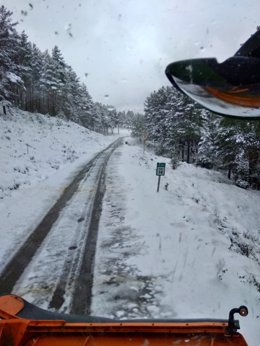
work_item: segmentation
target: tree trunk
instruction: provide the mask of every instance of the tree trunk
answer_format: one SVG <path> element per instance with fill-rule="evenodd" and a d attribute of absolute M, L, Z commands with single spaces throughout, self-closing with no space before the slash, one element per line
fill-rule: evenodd
<path fill-rule="evenodd" d="M 257 174 L 257 166 L 259 154 L 256 148 L 251 148 L 248 153 L 249 169 L 249 181 L 250 185 L 253 185 L 258 186 L 258 180 L 256 176 Z"/>
<path fill-rule="evenodd" d="M 183 143 L 181 149 L 182 147 L 181 151 L 182 150 L 181 152 L 182 156 L 182 162 L 186 161 L 185 160 L 185 147 Z"/>
<path fill-rule="evenodd" d="M 228 168 L 228 178 L 230 181 L 231 177 L 232 169 L 232 165 L 230 164 Z"/>
<path fill-rule="evenodd" d="M 187 163 L 190 163 L 190 142 L 188 139 L 187 144 Z"/>

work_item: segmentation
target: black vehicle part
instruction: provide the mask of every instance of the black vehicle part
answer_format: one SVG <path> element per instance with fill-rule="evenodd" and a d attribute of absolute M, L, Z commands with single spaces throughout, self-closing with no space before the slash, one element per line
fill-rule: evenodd
<path fill-rule="evenodd" d="M 239 321 L 234 319 L 234 315 L 237 313 L 244 317 L 248 315 L 248 308 L 245 306 L 241 306 L 238 308 L 234 308 L 230 310 L 228 324 L 228 332 L 229 334 L 233 334 L 237 332 L 238 329 L 240 329 Z"/>

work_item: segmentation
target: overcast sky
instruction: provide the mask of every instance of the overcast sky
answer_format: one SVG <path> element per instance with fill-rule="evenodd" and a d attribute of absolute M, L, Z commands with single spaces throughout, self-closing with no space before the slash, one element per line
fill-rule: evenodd
<path fill-rule="evenodd" d="M 58 45 L 67 63 L 71 65 L 83 82 L 85 82 L 94 101 L 111 104 L 120 109 L 142 110 L 145 98 L 153 91 L 164 85 L 168 85 L 164 72 L 166 65 L 176 60 L 199 57 L 216 57 L 221 61 L 234 54 L 241 44 L 256 30 L 256 26 L 260 24 L 260 0 L 135 0 L 3 0 L 0 2 L 13 12 L 13 19 L 19 21 L 18 31 L 25 30 L 32 42 L 36 43 L 41 50 L 52 49 L 54 45 Z"/>

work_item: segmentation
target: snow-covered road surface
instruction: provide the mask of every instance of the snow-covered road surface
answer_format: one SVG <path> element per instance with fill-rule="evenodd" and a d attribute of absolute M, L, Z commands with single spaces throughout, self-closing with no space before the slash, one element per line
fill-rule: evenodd
<path fill-rule="evenodd" d="M 119 139 L 91 160 L 77 176 L 44 218 L 40 225 L 35 229 L 30 237 L 21 248 L 2 273 L 0 288 L 3 293 L 7 293 L 5 286 L 6 281 L 10 292 L 10 286 L 16 282 L 13 292 L 24 297 L 38 305 L 64 311 L 76 313 L 82 312 L 76 306 L 83 306 L 80 296 L 84 295 L 85 302 L 90 301 L 91 281 L 89 281 L 89 289 L 82 292 L 79 288 L 83 286 L 81 272 L 81 267 L 90 267 L 89 263 L 83 263 L 84 253 L 89 251 L 89 231 L 95 211 L 93 208 L 98 191 L 101 177 L 108 159 L 115 148 L 120 144 L 121 140 Z M 80 304 L 76 303 L 80 298 Z"/>
<path fill-rule="evenodd" d="M 69 121 L 16 110 L 14 115 L 0 118 L 1 131 L 0 136 L 0 173 L 1 177 L 0 186 L 0 216 L 1 220 L 0 229 L 0 265 L 2 294 L 10 293 L 16 281 L 33 256 L 31 272 L 26 271 L 13 292 L 31 293 L 31 302 L 40 300 L 45 308 L 52 299 L 52 294 L 55 287 L 52 280 L 58 281 L 62 265 L 66 268 L 70 267 L 71 262 L 77 263 L 74 254 L 78 253 L 80 258 L 80 236 L 85 237 L 84 233 L 89 221 L 85 214 L 90 213 L 94 202 L 93 198 L 97 189 L 98 177 L 105 164 L 109 153 L 97 155 L 120 136 L 116 135 L 104 136 L 89 130 Z M 61 305 L 66 297 L 62 296 L 60 302 L 55 301 L 55 305 Z M 77 195 L 71 198 L 81 180 Z M 37 258 L 43 252 L 43 260 Z M 29 238 L 28 246 L 22 247 Z M 59 214 L 64 206 L 66 211 Z M 45 217 L 47 213 L 51 213 L 51 217 Z M 45 237 L 48 232 L 51 239 Z M 11 275 L 7 280 L 5 274 Z M 7 271 L 8 263 L 12 264 Z M 65 267 L 64 260 L 68 262 Z M 25 280 L 28 275 L 29 282 Z M 31 236 L 35 233 L 37 237 Z M 38 232 L 34 232 L 38 228 Z"/>
<path fill-rule="evenodd" d="M 260 217 L 258 207 L 260 203 L 260 195 L 257 191 L 243 190 L 233 185 L 220 173 L 185 164 L 181 164 L 176 170 L 171 170 L 169 160 L 144 151 L 130 139 L 127 144 L 117 149 L 112 156 L 108 165 L 103 210 L 101 217 L 95 267 L 95 277 L 93 291 L 92 314 L 118 318 L 228 318 L 228 313 L 231 308 L 246 304 L 249 309 L 249 317 L 240 319 L 243 333 L 246 337 L 250 346 L 259 346 L 260 335 L 259 248 Z M 157 194 L 156 162 L 166 162 L 166 176 L 162 178 L 161 189 Z M 168 192 L 163 188 L 167 181 L 169 185 Z"/>

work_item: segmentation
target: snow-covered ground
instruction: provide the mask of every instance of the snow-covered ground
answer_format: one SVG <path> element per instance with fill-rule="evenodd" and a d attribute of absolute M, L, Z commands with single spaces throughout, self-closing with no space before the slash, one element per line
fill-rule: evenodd
<path fill-rule="evenodd" d="M 259 191 L 243 190 L 233 185 L 220 173 L 196 167 L 183 163 L 175 170 L 171 170 L 169 160 L 146 152 L 132 140 L 117 149 L 109 163 L 107 171 L 107 186 L 100 226 L 93 293 L 92 314 L 121 318 L 149 317 L 160 318 L 227 318 L 230 308 L 247 305 L 249 309 L 249 317 L 240 319 L 242 331 L 251 346 L 259 346 L 260 338 L 260 274 L 259 270 L 260 258 L 260 216 L 259 212 L 260 196 Z M 162 178 L 160 192 L 156 193 L 157 179 L 155 172 L 156 162 L 166 162 L 166 176 Z M 167 192 L 165 188 L 165 183 L 169 184 Z"/>
<path fill-rule="evenodd" d="M 233 185 L 220 173 L 185 164 L 181 164 L 176 170 L 171 170 L 169 160 L 144 151 L 133 139 L 127 139 L 125 144 L 115 151 L 108 165 L 103 210 L 101 218 L 95 269 L 92 310 L 93 314 L 121 318 L 147 317 L 178 318 L 192 318 L 199 317 L 226 318 L 230 308 L 246 304 L 249 309 L 249 316 L 240 320 L 242 331 L 250 346 L 259 346 L 260 334 L 260 275 L 259 271 L 260 255 L 260 216 L 259 211 L 260 191 L 243 190 Z M 81 167 L 99 151 L 115 140 L 116 136 L 103 137 L 73 123 L 19 111 L 11 117 L 0 119 L 0 218 L 0 270 L 57 199 L 64 189 Z M 166 162 L 166 176 L 162 178 L 160 192 L 156 193 L 157 179 L 155 174 L 156 162 Z M 53 244 L 46 239 L 46 257 L 52 251 L 51 246 L 57 247 L 57 242 Z M 59 237 L 59 242 L 68 239 L 65 234 Z M 163 187 L 169 183 L 168 191 Z M 69 233 L 69 227 L 63 226 Z"/>
<path fill-rule="evenodd" d="M 53 117 L 48 117 L 37 113 L 33 114 L 13 109 L 12 115 L 6 116 L 0 115 L 0 222 L 0 271 L 19 246 L 27 237 L 58 198 L 64 189 L 84 164 L 90 160 L 95 154 L 103 149 L 116 139 L 117 135 L 105 136 L 88 130 L 72 122 Z"/>

